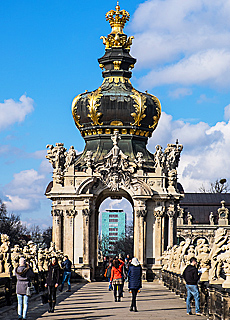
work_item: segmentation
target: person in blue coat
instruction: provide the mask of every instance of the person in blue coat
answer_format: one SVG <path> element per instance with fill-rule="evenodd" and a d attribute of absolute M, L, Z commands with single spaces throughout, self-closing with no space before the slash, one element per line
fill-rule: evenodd
<path fill-rule="evenodd" d="M 128 284 L 129 289 L 132 293 L 132 302 L 130 307 L 130 311 L 138 312 L 136 305 L 136 299 L 138 291 L 142 286 L 142 269 L 140 264 L 137 258 L 133 258 L 129 267 L 128 275 L 129 285 Z"/>

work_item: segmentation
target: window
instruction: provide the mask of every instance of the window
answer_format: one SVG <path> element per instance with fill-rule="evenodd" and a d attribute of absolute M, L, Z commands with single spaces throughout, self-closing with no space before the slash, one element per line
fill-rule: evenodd
<path fill-rule="evenodd" d="M 118 219 L 109 219 L 109 222 L 118 222 Z"/>
<path fill-rule="evenodd" d="M 111 214 L 110 213 L 109 218 L 118 218 L 118 214 Z"/>

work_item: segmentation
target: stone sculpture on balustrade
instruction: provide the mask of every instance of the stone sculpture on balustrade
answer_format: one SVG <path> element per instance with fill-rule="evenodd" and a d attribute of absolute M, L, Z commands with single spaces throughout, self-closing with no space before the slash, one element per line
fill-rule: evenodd
<path fill-rule="evenodd" d="M 34 272 L 43 271 L 48 270 L 48 265 L 50 260 L 52 256 L 57 256 L 59 263 L 63 260 L 63 254 L 60 250 L 56 250 L 55 245 L 52 241 L 50 247 L 45 249 L 41 248 L 38 249 L 37 245 L 33 241 L 29 241 L 26 246 L 22 247 L 16 245 L 11 249 L 10 244 L 9 237 L 5 234 L 1 234 L 0 259 L 0 276 L 12 276 L 13 272 L 18 264 L 20 257 L 24 257 L 30 264 Z"/>
<path fill-rule="evenodd" d="M 196 246 L 190 244 L 191 239 L 187 238 L 186 241 L 182 241 L 179 246 L 176 245 L 172 247 L 167 249 L 163 254 L 161 258 L 163 267 L 162 266 L 162 270 L 168 271 L 179 274 L 182 274 L 184 269 L 190 262 L 191 257 L 196 257 L 197 259 L 199 268 L 203 268 L 203 272 L 201 276 L 200 281 L 209 281 L 210 284 L 222 284 L 222 287 L 226 288 L 230 288 L 230 237 L 227 233 L 226 229 L 220 227 L 216 230 L 214 239 L 214 243 L 210 245 L 206 243 L 206 239 L 202 238 L 197 240 Z"/>

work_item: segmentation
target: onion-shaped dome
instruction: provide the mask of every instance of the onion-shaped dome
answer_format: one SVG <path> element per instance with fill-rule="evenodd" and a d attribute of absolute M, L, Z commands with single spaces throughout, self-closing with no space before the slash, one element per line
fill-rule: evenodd
<path fill-rule="evenodd" d="M 97 135 L 105 135 L 113 133 L 115 128 L 121 135 L 133 135 L 147 138 L 151 136 L 157 125 L 161 114 L 161 106 L 159 100 L 154 96 L 148 93 L 143 93 L 133 88 L 130 79 L 132 74 L 130 70 L 134 67 L 136 59 L 131 56 L 129 52 L 133 37 L 128 38 L 123 32 L 124 25 L 129 19 L 129 14 L 126 10 L 121 10 L 117 3 L 116 10 L 109 11 L 106 15 L 106 20 L 108 20 L 112 28 L 111 33 L 106 37 L 102 37 L 105 45 L 105 55 L 99 59 L 99 65 L 103 70 L 102 74 L 104 78 L 102 85 L 96 90 L 89 92 L 82 93 L 75 97 L 72 104 L 72 112 L 75 123 L 84 138 Z"/>

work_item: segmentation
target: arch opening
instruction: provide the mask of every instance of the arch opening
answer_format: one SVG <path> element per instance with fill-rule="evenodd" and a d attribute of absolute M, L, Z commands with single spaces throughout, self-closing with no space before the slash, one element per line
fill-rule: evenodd
<path fill-rule="evenodd" d="M 108 263 L 108 261 L 116 256 L 126 258 L 128 254 L 130 257 L 133 256 L 134 244 L 134 227 L 133 202 L 130 196 L 126 192 L 122 191 L 118 193 L 104 192 L 100 195 L 99 195 L 96 202 L 96 208 L 94 220 L 95 234 L 94 252 L 95 274 L 95 279 L 101 280 L 103 277 L 105 267 Z"/>

